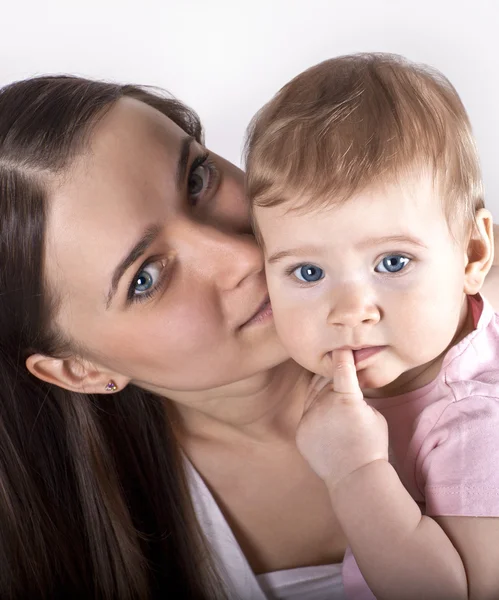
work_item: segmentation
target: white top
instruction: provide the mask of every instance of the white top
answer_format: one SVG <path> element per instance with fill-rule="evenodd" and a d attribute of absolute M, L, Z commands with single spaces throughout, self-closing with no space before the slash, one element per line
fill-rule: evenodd
<path fill-rule="evenodd" d="M 273 600 L 335 600 L 344 599 L 344 594 L 341 573 L 342 567 L 340 563 L 322 566 L 315 566 L 278 571 L 257 576 L 257 580 L 267 597 Z"/>
<path fill-rule="evenodd" d="M 213 553 L 216 566 L 227 588 L 229 598 L 236 600 L 345 600 L 341 574 L 342 564 L 336 564 L 323 566 L 299 568 L 274 572 L 255 576 L 226 520 L 211 493 L 202 479 L 190 462 L 186 459 L 186 470 L 195 511 L 201 527 Z"/>

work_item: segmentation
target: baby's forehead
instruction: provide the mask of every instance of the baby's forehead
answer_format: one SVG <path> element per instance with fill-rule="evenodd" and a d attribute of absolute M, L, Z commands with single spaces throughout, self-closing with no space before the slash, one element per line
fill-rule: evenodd
<path fill-rule="evenodd" d="M 437 185 L 429 178 L 423 176 L 417 179 L 409 178 L 405 180 L 372 185 L 347 196 L 343 195 L 312 197 L 302 193 L 295 195 L 291 192 L 279 201 L 265 207 L 254 205 L 255 216 L 258 221 L 275 222 L 279 225 L 283 222 L 310 221 L 317 219 L 325 219 L 335 222 L 349 216 L 353 218 L 374 213 L 385 212 L 397 219 L 400 215 L 419 213 L 424 214 L 433 213 L 436 218 L 444 215 L 445 200 Z"/>
<path fill-rule="evenodd" d="M 413 237 L 418 239 L 438 235 L 447 235 L 448 225 L 442 198 L 431 182 L 422 180 L 418 183 L 409 180 L 406 185 L 399 183 L 368 188 L 351 197 L 337 201 L 305 203 L 303 197 L 288 200 L 270 207 L 255 207 L 255 218 L 265 245 L 295 245 L 296 242 L 335 245 L 342 244 L 346 246 L 365 244 L 378 238 Z"/>

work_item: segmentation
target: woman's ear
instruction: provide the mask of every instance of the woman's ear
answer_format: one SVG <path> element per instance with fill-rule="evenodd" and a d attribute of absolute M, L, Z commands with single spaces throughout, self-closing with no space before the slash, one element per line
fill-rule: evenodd
<path fill-rule="evenodd" d="M 122 390 L 131 380 L 119 374 L 96 366 L 84 360 L 75 357 L 63 358 L 55 358 L 46 356 L 42 354 L 33 354 L 26 359 L 26 366 L 31 374 L 41 380 L 71 391 L 88 394 L 107 393 Z"/>
<path fill-rule="evenodd" d="M 468 295 L 473 295 L 479 292 L 484 282 L 485 278 L 493 263 L 494 255 L 493 224 L 493 219 L 491 213 L 485 209 L 479 209 L 476 214 L 475 225 L 468 242 L 467 253 L 467 263 L 465 269 L 464 293 Z"/>

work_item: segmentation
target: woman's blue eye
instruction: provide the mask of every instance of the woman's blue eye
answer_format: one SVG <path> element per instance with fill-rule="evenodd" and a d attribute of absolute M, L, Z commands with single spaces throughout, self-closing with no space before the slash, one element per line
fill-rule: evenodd
<path fill-rule="evenodd" d="M 146 293 L 157 284 L 161 273 L 164 267 L 164 261 L 160 261 L 158 260 L 147 265 L 138 273 L 135 280 L 132 285 L 133 289 L 133 295 L 138 296 Z"/>
<path fill-rule="evenodd" d="M 402 255 L 389 255 L 382 259 L 378 264 L 375 269 L 376 272 L 387 273 L 395 273 L 400 271 L 410 262 L 409 258 Z"/>
<path fill-rule="evenodd" d="M 141 271 L 137 278 L 135 282 L 134 288 L 136 292 L 144 292 L 148 290 L 153 284 L 153 279 L 151 275 L 146 271 Z"/>
<path fill-rule="evenodd" d="M 307 265 L 303 265 L 295 269 L 293 273 L 300 281 L 309 282 L 314 282 L 318 281 L 324 277 L 324 271 L 320 267 L 313 265 L 309 264 Z"/>

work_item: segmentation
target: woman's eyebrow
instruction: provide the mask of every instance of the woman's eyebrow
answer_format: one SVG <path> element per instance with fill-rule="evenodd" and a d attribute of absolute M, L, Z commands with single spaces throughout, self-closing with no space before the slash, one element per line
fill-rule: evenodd
<path fill-rule="evenodd" d="M 150 225 L 144 232 L 138 241 L 130 250 L 121 262 L 117 266 L 114 271 L 110 289 L 108 293 L 106 305 L 106 311 L 110 308 L 113 299 L 117 290 L 119 282 L 122 277 L 131 265 L 146 252 L 148 248 L 154 241 L 158 235 L 161 229 L 159 225 Z"/>
<path fill-rule="evenodd" d="M 181 148 L 177 165 L 176 180 L 176 184 L 179 191 L 182 189 L 182 186 L 185 179 L 190 151 L 190 146 L 195 140 L 192 136 L 188 136 L 183 138 L 181 144 Z"/>

